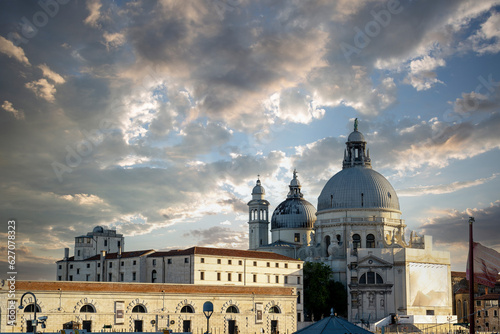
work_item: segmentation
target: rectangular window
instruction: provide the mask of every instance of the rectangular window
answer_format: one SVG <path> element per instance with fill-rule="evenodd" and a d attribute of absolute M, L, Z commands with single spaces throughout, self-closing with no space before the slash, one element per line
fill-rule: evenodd
<path fill-rule="evenodd" d="M 124 261 L 121 261 L 121 266 L 124 266 Z"/>
<path fill-rule="evenodd" d="M 297 284 L 301 284 L 301 278 L 299 277 L 297 277 Z"/>
<path fill-rule="evenodd" d="M 73 277 L 71 274 L 69 277 L 69 281 L 73 281 Z"/>
<path fill-rule="evenodd" d="M 62 265 L 60 265 L 59 264 L 58 269 L 62 269 Z"/>
<path fill-rule="evenodd" d="M 172 259 L 170 258 L 168 259 L 167 260 L 167 264 L 172 264 Z"/>
<path fill-rule="evenodd" d="M 80 256 L 80 250 L 77 251 L 77 256 Z"/>
<path fill-rule="evenodd" d="M 232 264 L 232 260 L 228 260 L 228 265 L 231 265 Z"/>
<path fill-rule="evenodd" d="M 70 269 L 73 269 L 73 265 L 70 265 Z"/>
<path fill-rule="evenodd" d="M 104 240 L 104 246 L 107 247 L 107 240 Z"/>
<path fill-rule="evenodd" d="M 135 281 L 136 281 L 136 272 L 133 272 L 132 275 L 132 280 Z"/>
<path fill-rule="evenodd" d="M 270 262 L 267 262 L 266 265 L 268 267 L 270 267 Z"/>
<path fill-rule="evenodd" d="M 152 261 L 152 265 L 155 266 L 156 266 L 156 259 L 153 259 Z"/>
<path fill-rule="evenodd" d="M 284 276 L 284 284 L 288 284 L 288 276 Z"/>
<path fill-rule="evenodd" d="M 61 281 L 62 280 L 62 276 L 58 276 L 58 280 Z"/>
<path fill-rule="evenodd" d="M 109 263 L 109 268 L 112 268 L 112 264 L 114 263 L 110 262 Z"/>
<path fill-rule="evenodd" d="M 240 265 L 242 265 L 242 260 L 239 260 L 238 263 Z"/>
<path fill-rule="evenodd" d="M 102 280 L 100 278 L 100 274 L 97 274 L 97 281 L 98 281 Z"/>
<path fill-rule="evenodd" d="M 279 276 L 275 276 L 275 282 L 278 283 L 279 283 Z"/>
<path fill-rule="evenodd" d="M 479 306 L 481 306 L 481 301 L 477 300 L 479 301 L 476 301 L 476 305 Z"/>
<path fill-rule="evenodd" d="M 98 262 L 97 267 L 100 268 L 101 264 L 99 263 Z"/>
<path fill-rule="evenodd" d="M 299 243 L 300 241 L 300 233 L 295 233 L 294 236 L 294 242 Z"/>
<path fill-rule="evenodd" d="M 109 273 L 108 277 L 108 281 L 111 282 L 112 280 L 112 273 Z"/>
<path fill-rule="evenodd" d="M 124 279 L 124 273 L 120 273 L 120 281 L 122 281 L 123 283 Z"/>
<path fill-rule="evenodd" d="M 201 258 L 200 261 L 201 263 L 205 263 L 205 259 L 203 258 Z"/>
<path fill-rule="evenodd" d="M 133 263 L 133 265 L 136 265 L 136 260 L 134 260 Z"/>
<path fill-rule="evenodd" d="M 76 272 L 78 274 L 80 274 L 80 269 L 77 269 Z"/>
<path fill-rule="evenodd" d="M 228 273 L 228 281 L 231 281 L 232 276 L 231 273 Z"/>
<path fill-rule="evenodd" d="M 434 315 L 434 310 L 426 310 L 426 315 Z"/>
<path fill-rule="evenodd" d="M 267 275 L 267 283 L 270 283 L 270 275 Z"/>
<path fill-rule="evenodd" d="M 90 268 L 90 263 L 87 263 L 86 267 L 87 265 L 87 268 Z"/>
<path fill-rule="evenodd" d="M 217 259 L 217 264 L 221 264 L 221 259 Z"/>
<path fill-rule="evenodd" d="M 299 265 L 298 263 L 297 268 L 300 269 L 301 267 L 300 263 Z"/>
<path fill-rule="evenodd" d="M 119 241 L 117 241 L 117 245 L 119 249 L 121 246 L 121 242 Z"/>
<path fill-rule="evenodd" d="M 279 268 L 279 263 L 276 263 L 275 266 L 277 268 Z"/>
<path fill-rule="evenodd" d="M 284 266 L 284 268 L 288 268 L 288 263 L 285 263 Z"/>
<path fill-rule="evenodd" d="M 255 273 L 253 276 L 253 282 L 256 283 L 257 281 L 257 276 Z"/>
<path fill-rule="evenodd" d="M 297 321 L 300 322 L 301 322 L 301 314 L 299 311 L 297 314 Z"/>
<path fill-rule="evenodd" d="M 257 261 L 254 261 L 253 264 L 253 266 L 257 266 Z"/>
<path fill-rule="evenodd" d="M 297 291 L 297 304 L 301 304 L 301 295 L 300 291 Z"/>
<path fill-rule="evenodd" d="M 494 317 L 498 317 L 498 311 L 496 310 L 494 310 Z"/>
<path fill-rule="evenodd" d="M 217 281 L 220 281 L 221 279 L 221 273 L 217 273 Z"/>
<path fill-rule="evenodd" d="M 204 280 L 204 272 L 200 272 L 200 280 Z"/>
<path fill-rule="evenodd" d="M 238 281 L 241 282 L 242 280 L 242 275 L 240 272 L 238 275 Z"/>
<path fill-rule="evenodd" d="M 184 260 L 184 263 L 189 263 L 189 259 L 187 256 Z"/>

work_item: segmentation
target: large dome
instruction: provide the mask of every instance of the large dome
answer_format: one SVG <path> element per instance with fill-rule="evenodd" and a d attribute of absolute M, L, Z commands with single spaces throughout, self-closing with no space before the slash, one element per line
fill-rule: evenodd
<path fill-rule="evenodd" d="M 334 175 L 327 183 L 323 189 L 318 199 L 318 212 L 323 210 L 348 209 L 355 209 L 359 208 L 370 209 L 386 209 L 399 211 L 399 201 L 396 193 L 394 189 L 387 179 L 379 173 L 370 168 L 360 166 L 356 166 L 351 168 L 346 168 Z"/>
<path fill-rule="evenodd" d="M 287 198 L 286 200 L 279 204 L 277 208 L 274 210 L 271 221 L 271 229 L 290 228 L 312 228 L 316 219 L 316 208 L 309 202 L 302 198 Z"/>

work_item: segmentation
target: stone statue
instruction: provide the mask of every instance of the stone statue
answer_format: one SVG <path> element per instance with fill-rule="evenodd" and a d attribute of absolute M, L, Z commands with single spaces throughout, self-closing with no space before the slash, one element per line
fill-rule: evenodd
<path fill-rule="evenodd" d="M 358 120 L 359 119 L 355 118 L 354 125 L 354 131 L 358 131 Z"/>
<path fill-rule="evenodd" d="M 315 235 L 313 231 L 311 231 L 310 236 L 310 245 L 313 246 L 315 245 Z"/>

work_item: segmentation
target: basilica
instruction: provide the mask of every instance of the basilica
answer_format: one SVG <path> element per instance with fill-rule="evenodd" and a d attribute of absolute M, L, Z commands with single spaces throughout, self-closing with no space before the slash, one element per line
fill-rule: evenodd
<path fill-rule="evenodd" d="M 265 189 L 259 178 L 252 192 L 252 200 L 248 202 L 249 212 L 249 249 L 269 251 L 297 259 L 328 264 L 332 271 L 332 278 L 343 283 L 348 293 L 348 319 L 353 322 L 385 325 L 392 316 L 398 316 L 400 323 L 422 324 L 451 322 L 448 318 L 452 313 L 452 302 L 449 252 L 433 250 L 431 236 L 420 236 L 413 232 L 407 235 L 396 191 L 385 177 L 373 169 L 366 140 L 359 130 L 357 119 L 353 130 L 348 137 L 342 160 L 342 170 L 332 176 L 324 186 L 318 198 L 317 209 L 304 198 L 296 170 L 290 183 L 287 198 L 276 207 L 269 222 L 269 203 L 265 198 Z M 270 222 L 271 239 L 268 240 Z"/>

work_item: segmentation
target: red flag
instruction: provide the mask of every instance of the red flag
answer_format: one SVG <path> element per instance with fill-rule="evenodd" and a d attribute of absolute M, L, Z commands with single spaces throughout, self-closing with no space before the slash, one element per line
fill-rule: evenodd
<path fill-rule="evenodd" d="M 490 248 L 485 247 L 478 243 L 474 242 L 473 244 L 474 264 L 474 279 L 476 283 L 482 284 L 489 287 L 494 287 L 497 280 L 498 275 L 500 271 L 500 253 Z M 467 266 L 466 275 L 467 279 L 470 279 L 470 273 L 468 265 Z"/>

